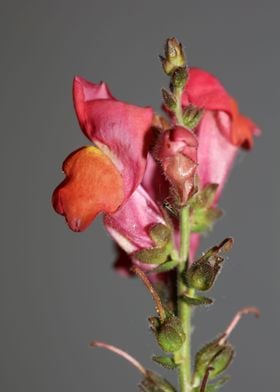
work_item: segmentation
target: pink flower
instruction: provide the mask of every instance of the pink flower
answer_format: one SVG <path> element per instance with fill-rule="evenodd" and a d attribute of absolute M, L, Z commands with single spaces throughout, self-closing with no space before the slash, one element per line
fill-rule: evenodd
<path fill-rule="evenodd" d="M 56 211 L 65 217 L 70 228 L 75 231 L 85 230 L 100 211 L 110 215 L 118 212 L 128 201 L 141 182 L 145 170 L 151 131 L 153 112 L 151 108 L 142 108 L 121 102 L 113 98 L 106 84 L 102 83 L 96 85 L 81 78 L 75 77 L 73 87 L 74 104 L 79 122 L 82 130 L 89 139 L 93 142 L 94 146 L 83 147 L 73 153 L 64 161 L 63 169 L 67 178 L 55 189 L 53 196 L 53 204 Z"/>
<path fill-rule="evenodd" d="M 238 107 L 235 101 L 227 92 L 222 85 L 214 76 L 207 72 L 197 68 L 191 68 L 189 72 L 189 78 L 183 93 L 182 102 L 183 108 L 192 105 L 198 108 L 204 109 L 204 114 L 195 132 L 198 138 L 198 171 L 201 188 L 210 183 L 216 183 L 220 185 L 217 191 L 216 201 L 221 192 L 230 170 L 239 147 L 250 149 L 253 145 L 253 136 L 258 134 L 259 130 L 253 122 L 239 113 Z"/>

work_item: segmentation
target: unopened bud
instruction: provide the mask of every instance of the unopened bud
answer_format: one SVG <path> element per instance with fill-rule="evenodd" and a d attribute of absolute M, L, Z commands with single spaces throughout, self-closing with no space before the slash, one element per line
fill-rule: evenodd
<path fill-rule="evenodd" d="M 186 65 L 186 61 L 184 51 L 181 43 L 175 38 L 169 38 L 171 39 L 167 39 L 165 46 L 165 57 L 160 56 L 160 57 L 164 71 L 167 75 L 171 75 L 175 70 L 178 67 L 182 67 Z"/>
<path fill-rule="evenodd" d="M 179 67 L 175 69 L 172 75 L 171 82 L 171 84 L 172 88 L 183 89 L 185 86 L 187 79 L 187 72 L 185 67 Z"/>
<path fill-rule="evenodd" d="M 164 102 L 164 103 L 168 109 L 170 109 L 172 111 L 176 109 L 177 105 L 177 101 L 175 96 L 169 91 L 163 88 L 162 90 L 162 94 Z"/>
<path fill-rule="evenodd" d="M 192 106 L 188 106 L 190 107 L 187 107 L 183 114 L 183 120 L 184 124 L 187 128 L 192 129 L 196 128 L 200 121 L 202 117 L 203 111 L 202 109 L 199 109 Z"/>

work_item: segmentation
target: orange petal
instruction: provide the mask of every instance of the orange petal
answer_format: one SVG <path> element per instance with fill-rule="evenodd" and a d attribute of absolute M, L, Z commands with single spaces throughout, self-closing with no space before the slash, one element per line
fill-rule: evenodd
<path fill-rule="evenodd" d="M 122 203 L 124 199 L 123 182 L 121 175 L 111 160 L 96 147 L 90 146 L 84 147 L 72 153 L 64 162 L 63 167 L 66 177 L 64 181 L 55 189 L 53 196 L 53 204 L 54 208 L 59 214 L 64 215 L 69 226 L 74 231 L 80 231 L 85 230 L 99 212 L 114 213 Z"/>
<path fill-rule="evenodd" d="M 236 101 L 233 99 L 231 100 L 232 112 L 232 122 L 231 137 L 231 141 L 234 145 L 242 147 L 246 149 L 251 149 L 253 146 L 253 135 L 255 126 L 253 122 L 248 118 L 240 114 Z"/>

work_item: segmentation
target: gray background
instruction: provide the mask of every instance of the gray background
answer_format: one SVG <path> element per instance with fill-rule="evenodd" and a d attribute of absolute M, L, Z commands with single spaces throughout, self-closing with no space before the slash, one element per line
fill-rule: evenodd
<path fill-rule="evenodd" d="M 94 338 L 105 340 L 127 349 L 148 367 L 156 368 L 150 360 L 151 354 L 159 352 L 149 331 L 146 318 L 153 313 L 152 301 L 139 282 L 121 278 L 112 271 L 113 249 L 99 219 L 83 235 L 69 232 L 62 218 L 53 212 L 50 203 L 52 190 L 62 178 L 60 167 L 63 159 L 73 150 L 87 143 L 78 126 L 71 102 L 71 86 L 73 74 L 79 74 L 94 81 L 105 80 L 117 98 L 137 104 L 159 107 L 160 88 L 168 83 L 161 71 L 157 55 L 161 52 L 165 38 L 175 35 L 185 43 L 190 64 L 200 66 L 216 74 L 239 101 L 243 112 L 251 116 L 263 129 L 263 134 L 250 154 L 240 154 L 220 204 L 227 211 L 225 216 L 204 243 L 205 247 L 229 235 L 235 236 L 236 245 L 215 288 L 216 305 L 206 310 L 198 310 L 195 317 L 194 348 L 221 332 L 237 309 L 245 305 L 259 305 L 263 315 L 258 322 L 250 317 L 244 319 L 231 338 L 239 353 L 229 372 L 233 378 L 224 391 L 253 391 L 278 390 L 279 356 L 279 250 L 276 243 L 279 239 L 279 176 L 276 168 L 279 161 L 279 1 L 214 0 L 210 1 L 46 1 L 1 1 L 0 5 L 1 81 L 0 95 L 1 157 L 1 252 L 0 293 L 1 313 L 0 336 L 0 390 L 4 392 L 33 392 L 135 390 L 140 375 L 129 365 L 109 352 L 88 349 L 88 342 Z"/>

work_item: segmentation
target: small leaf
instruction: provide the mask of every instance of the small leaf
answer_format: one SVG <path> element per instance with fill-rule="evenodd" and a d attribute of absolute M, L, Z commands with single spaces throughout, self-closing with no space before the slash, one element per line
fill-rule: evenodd
<path fill-rule="evenodd" d="M 171 271 L 173 269 L 178 265 L 178 261 L 176 260 L 170 260 L 160 265 L 152 270 L 149 271 L 148 274 L 161 273 Z"/>
<path fill-rule="evenodd" d="M 198 233 L 206 231 L 211 229 L 216 220 L 220 218 L 223 214 L 222 210 L 218 208 L 213 208 L 207 207 L 209 208 L 204 208 L 193 210 L 192 209 L 191 218 L 191 228 L 192 232 L 198 232 Z"/>
<path fill-rule="evenodd" d="M 166 380 L 157 374 L 149 370 L 147 370 L 145 379 L 143 380 L 139 386 L 140 390 L 143 392 L 176 392 L 175 388 Z"/>
<path fill-rule="evenodd" d="M 206 185 L 202 190 L 194 194 L 193 196 L 189 202 L 191 206 L 191 208 L 196 209 L 211 207 L 214 201 L 217 189 L 218 189 L 219 184 L 213 183 Z"/>
<path fill-rule="evenodd" d="M 183 301 L 187 303 L 188 305 L 193 306 L 205 305 L 209 305 L 213 304 L 214 300 L 210 298 L 203 296 L 201 296 L 191 297 L 186 294 L 183 294 L 181 297 Z"/>
<path fill-rule="evenodd" d="M 175 362 L 173 358 L 165 356 L 154 356 L 152 357 L 153 361 L 154 361 L 159 364 L 165 368 L 170 369 L 174 369 L 178 366 Z"/>

